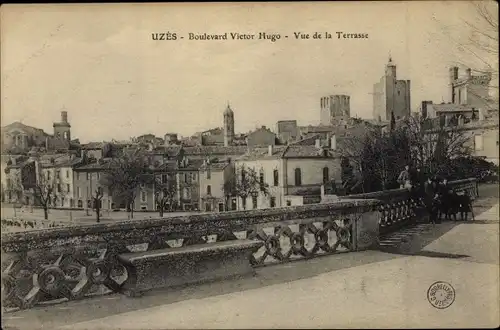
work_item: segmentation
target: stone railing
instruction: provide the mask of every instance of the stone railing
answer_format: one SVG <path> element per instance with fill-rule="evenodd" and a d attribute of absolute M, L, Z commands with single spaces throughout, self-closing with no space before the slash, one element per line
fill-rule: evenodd
<path fill-rule="evenodd" d="M 193 263 L 199 262 L 192 269 L 201 272 L 207 267 L 215 267 L 213 260 L 217 254 L 243 242 L 247 245 L 259 248 L 256 252 L 252 250 L 247 265 L 258 266 L 327 254 L 362 250 L 378 246 L 379 208 L 381 204 L 379 200 L 362 199 L 323 204 L 245 211 L 235 211 L 213 214 L 199 214 L 161 219 L 136 220 L 113 223 L 26 231 L 22 233 L 2 233 L 2 305 L 17 308 L 29 308 L 40 302 L 61 299 L 73 300 L 92 295 L 111 292 L 124 293 L 124 283 L 136 285 L 138 271 L 130 266 L 135 262 L 164 262 L 166 258 L 183 269 Z M 200 264 L 199 259 L 210 258 L 210 263 Z M 225 264 L 216 271 L 228 272 Z M 169 271 L 150 276 L 167 276 Z M 227 259 L 222 253 L 220 259 Z M 156 269 L 150 265 L 148 269 Z"/>
<path fill-rule="evenodd" d="M 409 189 L 404 188 L 354 195 L 342 196 L 341 200 L 360 199 L 373 199 L 380 200 L 383 204 L 379 206 L 380 215 L 379 232 L 383 234 L 393 231 L 411 224 L 423 219 L 426 215 L 423 209 L 423 202 L 421 198 L 411 194 Z M 456 192 L 465 192 L 474 199 L 479 196 L 478 184 L 475 178 L 451 181 L 448 184 L 450 188 Z"/>

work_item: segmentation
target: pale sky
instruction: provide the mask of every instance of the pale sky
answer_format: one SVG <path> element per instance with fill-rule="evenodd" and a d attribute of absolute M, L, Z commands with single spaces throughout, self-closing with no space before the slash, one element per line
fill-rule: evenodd
<path fill-rule="evenodd" d="M 347 94 L 351 96 L 351 114 L 366 118 L 372 118 L 373 85 L 383 75 L 389 52 L 397 66 L 398 79 L 411 79 L 412 110 L 416 110 L 422 100 L 448 101 L 448 67 L 455 61 L 467 62 L 452 39 L 467 41 L 468 35 L 462 20 L 474 19 L 475 13 L 465 1 L 425 2 L 390 2 L 305 3 L 173 4 L 5 5 L 1 7 L 1 94 L 2 126 L 17 120 L 52 133 L 52 122 L 60 120 L 60 110 L 68 111 L 73 138 L 80 138 L 81 142 L 123 139 L 149 133 L 162 137 L 166 132 L 176 132 L 184 136 L 222 125 L 222 113 L 229 101 L 235 113 L 236 132 L 245 132 L 263 124 L 274 129 L 277 120 L 295 119 L 302 125 L 319 123 L 320 97 L 332 94 Z M 188 32 L 216 34 L 236 32 L 257 34 L 261 32 L 281 34 L 281 39 L 273 43 L 267 40 L 189 41 Z M 312 33 L 332 33 L 333 39 L 311 40 L 295 40 L 294 32 Z M 151 33 L 169 31 L 184 36 L 184 40 L 168 41 L 152 41 Z M 336 31 L 369 34 L 368 39 L 340 40 L 336 38 Z"/>

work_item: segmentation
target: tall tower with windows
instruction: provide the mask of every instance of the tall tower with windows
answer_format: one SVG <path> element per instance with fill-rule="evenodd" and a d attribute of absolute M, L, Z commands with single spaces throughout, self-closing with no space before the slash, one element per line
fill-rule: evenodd
<path fill-rule="evenodd" d="M 69 122 L 68 123 L 68 118 L 67 111 L 61 111 L 61 121 L 53 124 L 54 132 L 54 137 L 68 141 L 72 140 L 71 139 L 71 135 L 70 133 L 71 129 L 71 126 Z"/>
<path fill-rule="evenodd" d="M 224 146 L 228 146 L 232 145 L 234 138 L 235 133 L 234 132 L 234 113 L 229 104 L 229 102 L 223 114 L 224 120 Z"/>

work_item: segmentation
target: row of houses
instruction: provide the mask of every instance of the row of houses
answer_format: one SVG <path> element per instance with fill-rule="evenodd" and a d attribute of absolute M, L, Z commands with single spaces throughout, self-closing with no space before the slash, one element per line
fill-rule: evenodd
<path fill-rule="evenodd" d="M 151 174 L 157 179 L 138 186 L 135 200 L 133 204 L 135 210 L 157 211 L 158 182 L 175 181 L 175 196 L 167 209 L 180 210 L 220 211 L 240 209 L 267 208 L 318 202 L 321 187 L 324 183 L 333 182 L 341 183 L 340 155 L 336 149 L 336 139 L 334 135 L 329 141 L 314 140 L 310 145 L 269 146 L 265 148 L 248 148 L 229 147 L 235 150 L 199 150 L 195 148 L 179 148 L 152 152 L 148 152 Z M 73 154 L 20 156 L 11 160 L 4 170 L 7 175 L 6 189 L 3 194 L 5 202 L 19 202 L 25 204 L 36 204 L 33 186 L 42 182 L 54 187 L 54 197 L 51 201 L 51 207 L 84 209 L 92 207 L 94 194 L 99 188 L 102 193 L 101 208 L 110 210 L 126 208 L 126 204 L 105 187 L 102 179 L 110 168 L 113 158 L 100 156 L 94 152 L 90 157 L 85 151 L 80 157 Z M 225 186 L 238 175 L 242 176 L 242 169 L 253 169 L 258 176 L 259 184 L 266 185 L 269 189 L 250 196 L 230 196 Z"/>

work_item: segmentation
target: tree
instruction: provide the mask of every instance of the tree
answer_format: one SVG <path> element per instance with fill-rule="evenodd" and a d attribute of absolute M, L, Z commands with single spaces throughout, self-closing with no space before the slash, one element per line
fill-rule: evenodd
<path fill-rule="evenodd" d="M 160 217 L 163 217 L 164 212 L 167 210 L 167 206 L 171 211 L 173 206 L 175 199 L 177 189 L 176 188 L 176 183 L 175 176 L 169 175 L 164 175 L 156 177 L 155 182 L 155 202 L 159 212 Z"/>
<path fill-rule="evenodd" d="M 269 192 L 269 185 L 266 183 L 261 181 L 260 176 L 255 169 L 247 167 L 243 165 L 236 168 L 234 175 L 230 177 L 230 179 L 224 182 L 223 189 L 227 202 L 232 197 L 240 197 L 243 204 L 243 209 L 246 209 L 246 201 L 249 196 L 258 196 L 260 192 L 267 196 Z"/>
<path fill-rule="evenodd" d="M 113 158 L 109 163 L 101 180 L 101 184 L 109 189 L 113 193 L 113 197 L 116 197 L 124 201 L 132 219 L 133 218 L 134 202 L 136 198 L 138 190 L 141 184 L 150 184 L 154 182 L 152 173 L 151 162 L 148 156 L 141 148 L 126 151 L 119 157 Z"/>
<path fill-rule="evenodd" d="M 466 156 L 470 154 L 469 137 L 465 131 L 459 127 L 454 127 L 434 125 L 431 120 L 409 117 L 400 122 L 397 128 L 390 130 L 385 134 L 377 130 L 367 131 L 365 136 L 352 136 L 343 140 L 340 150 L 342 157 L 353 163 L 360 177 L 354 184 L 345 184 L 347 190 L 354 190 L 355 186 L 362 185 L 362 192 L 366 192 L 396 188 L 398 175 L 407 166 L 423 169 L 428 175 L 440 175 L 451 171 L 449 165 L 452 159 Z"/>
<path fill-rule="evenodd" d="M 450 160 L 459 157 L 468 157 L 471 153 L 471 148 L 469 144 L 470 138 L 466 132 L 461 127 L 455 127 L 436 125 L 429 119 L 421 120 L 411 117 L 405 119 L 404 125 L 401 126 L 400 132 L 406 139 L 405 143 L 409 149 L 411 163 L 414 167 L 424 169 L 429 176 L 437 175 L 446 170 L 446 167 Z"/>
<path fill-rule="evenodd" d="M 98 187 L 95 192 L 93 196 L 92 194 L 92 200 L 93 208 L 95 209 L 96 213 L 96 222 L 99 223 L 100 221 L 100 213 L 102 205 L 102 199 L 104 194 L 103 191 L 102 187 Z"/>
<path fill-rule="evenodd" d="M 41 171 L 37 181 L 34 185 L 34 197 L 36 201 L 40 204 L 44 211 L 44 219 L 48 221 L 48 210 L 50 205 L 54 204 L 54 200 L 57 198 L 55 190 L 55 180 L 54 176 L 50 175 L 48 171 L 46 175 Z"/>
<path fill-rule="evenodd" d="M 469 68 L 471 68 L 472 73 L 476 75 L 487 76 L 491 79 L 490 89 L 495 92 L 495 98 L 477 93 L 471 89 L 467 92 L 474 94 L 477 100 L 482 101 L 485 108 L 490 108 L 492 104 L 498 102 L 498 72 L 499 74 L 498 59 L 499 52 L 498 43 L 498 3 L 495 1 L 471 1 L 459 4 L 462 6 L 468 6 L 463 8 L 467 16 L 460 19 L 460 24 L 453 26 L 444 23 L 437 18 L 433 17 L 445 39 L 439 38 L 444 41 L 451 42 L 451 49 L 455 50 L 453 55 L 457 55 L 458 60 L 454 61 L 454 65 Z"/>

